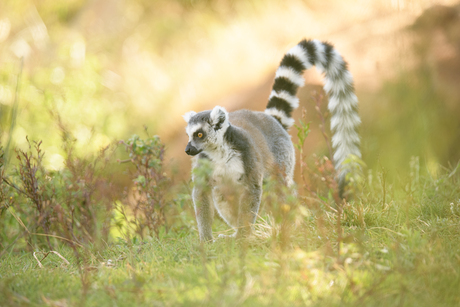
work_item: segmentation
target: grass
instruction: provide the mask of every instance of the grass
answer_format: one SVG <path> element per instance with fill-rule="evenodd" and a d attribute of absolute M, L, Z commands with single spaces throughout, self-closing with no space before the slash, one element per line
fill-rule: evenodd
<path fill-rule="evenodd" d="M 13 146 L 7 146 L 6 168 L 0 151 L 0 306 L 328 306 L 460 306 L 460 171 L 458 166 L 434 174 L 436 161 L 455 161 L 456 114 L 446 107 L 449 103 L 439 89 L 431 65 L 403 75 L 383 86 L 381 92 L 369 98 L 371 108 L 363 113 L 363 154 L 371 168 L 365 179 L 357 177 L 356 198 L 336 207 L 336 186 L 331 161 L 321 158 L 314 167 L 301 162 L 302 178 L 299 183 L 299 197 L 280 198 L 279 184 L 268 181 L 263 201 L 264 208 L 256 226 L 256 236 L 247 241 L 220 240 L 210 244 L 200 244 L 188 188 L 176 183 L 163 172 L 163 147 L 154 137 L 144 141 L 136 137 L 122 144 L 129 155 L 129 167 L 114 164 L 115 149 L 108 147 L 95 158 L 90 153 L 108 142 L 109 135 L 124 136 L 144 121 L 173 132 L 175 124 L 161 112 L 153 112 L 152 106 L 162 106 L 163 112 L 180 114 L 182 108 L 216 99 L 243 82 L 242 75 L 256 82 L 272 61 L 298 33 L 279 26 L 284 13 L 286 20 L 307 20 L 292 10 L 282 8 L 284 2 L 266 7 L 265 2 L 255 1 L 227 13 L 225 1 L 203 11 L 209 1 L 163 1 L 130 3 L 127 12 L 139 9 L 138 21 L 123 22 L 123 30 L 75 35 L 73 16 L 85 7 L 85 1 L 76 0 L 65 10 L 50 0 L 36 5 L 40 17 L 27 25 L 13 22 L 10 36 L 5 43 L 12 46 L 16 39 L 23 39 L 32 46 L 35 69 L 22 76 L 22 66 L 6 47 L 0 77 L 3 93 L 1 126 L 16 128 L 3 136 L 1 141 L 15 139 L 16 154 L 23 160 L 14 162 Z M 30 40 L 40 24 L 46 25 L 50 47 L 44 49 Z M 4 7 L 19 21 L 29 8 L 11 2 Z M 226 66 L 218 65 L 225 82 L 201 64 L 219 62 L 224 55 Z M 299 150 L 303 161 L 302 148 L 309 126 L 300 121 Z M 26 134 L 32 139 L 45 136 L 47 155 L 43 157 L 39 143 L 25 141 Z M 408 171 L 394 178 L 378 165 Z M 177 6 L 189 6 L 190 18 L 178 18 Z M 412 155 L 421 155 L 431 171 L 423 172 L 417 159 L 408 159 Z M 215 233 L 228 232 L 228 227 L 217 218 L 214 225 Z M 72 50 L 82 47 L 86 60 L 78 64 Z M 235 37 L 243 48 L 228 61 L 228 51 L 235 46 Z M 235 71 L 235 60 L 251 72 Z M 108 45 L 94 46 L 98 34 Z M 152 75 L 157 76 L 159 88 L 151 88 Z M 177 95 L 178 84 L 191 84 Z M 150 60 L 144 56 L 149 53 L 159 56 Z M 220 41 L 229 30 L 231 39 Z M 112 51 L 126 49 L 128 56 Z M 178 48 L 176 41 L 183 43 L 189 48 Z M 261 51 L 275 50 L 261 58 Z M 107 105 L 113 114 L 101 112 Z M 19 103 L 23 113 L 15 114 Z M 54 79 L 57 72 L 66 77 Z M 152 5 L 163 9 L 150 11 Z M 164 66 L 161 61 L 177 63 Z M 326 119 L 319 114 L 324 128 Z M 240 43 L 245 36 L 249 44 Z M 162 15 L 152 19 L 151 13 Z"/>
<path fill-rule="evenodd" d="M 287 206 L 267 205 L 257 225 L 257 236 L 247 241 L 219 240 L 211 244 L 201 244 L 193 227 L 161 232 L 159 237 L 151 237 L 113 240 L 103 247 L 86 245 L 85 250 L 78 249 L 80 255 L 63 243 L 54 247 L 70 264 L 53 254 L 47 255 L 40 269 L 31 251 L 10 249 L 0 260 L 0 306 L 280 306 L 459 306 L 460 299 L 460 171 L 453 169 L 433 177 L 427 174 L 409 177 L 406 181 L 383 184 L 374 178 L 372 187 L 367 183 L 359 197 L 343 206 L 340 224 L 334 208 L 308 206 L 308 201 Z M 214 231 L 224 231 L 227 227 L 217 219 Z M 383 204 L 383 185 L 386 190 L 386 200 Z M 265 202 L 271 197 L 266 192 Z"/>

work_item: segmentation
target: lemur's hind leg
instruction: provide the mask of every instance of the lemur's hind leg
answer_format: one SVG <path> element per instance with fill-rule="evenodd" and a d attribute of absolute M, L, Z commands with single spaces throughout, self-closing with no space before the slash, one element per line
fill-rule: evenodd
<path fill-rule="evenodd" d="M 236 229 L 237 225 L 238 213 L 238 193 L 233 189 L 227 186 L 217 185 L 212 190 L 212 198 L 216 209 L 219 214 L 226 223 L 233 228 Z M 221 237 L 223 235 L 218 235 Z"/>
<path fill-rule="evenodd" d="M 245 237 L 249 236 L 252 232 L 254 224 L 258 215 L 259 210 L 262 196 L 262 179 L 260 181 L 249 186 L 244 188 L 240 197 L 239 211 L 238 216 L 238 226 L 237 231 L 235 235 L 238 238 Z"/>
<path fill-rule="evenodd" d="M 260 206 L 262 195 L 262 180 L 248 187 L 242 186 L 236 191 L 237 198 L 236 207 L 231 205 L 220 209 L 219 202 L 216 202 L 216 207 L 221 215 L 228 224 L 236 230 L 232 235 L 228 235 L 220 234 L 219 237 L 224 238 L 232 237 L 241 238 L 249 236 L 253 230 L 253 226 L 257 217 Z M 224 201 L 220 204 L 230 204 Z M 227 216 L 223 215 L 227 212 Z M 221 209 L 228 209 L 224 211 Z"/>

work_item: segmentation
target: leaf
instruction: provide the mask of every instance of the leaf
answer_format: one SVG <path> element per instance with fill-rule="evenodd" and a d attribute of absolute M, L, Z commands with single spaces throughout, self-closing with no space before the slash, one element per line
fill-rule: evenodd
<path fill-rule="evenodd" d="M 139 184 L 143 186 L 145 186 L 146 180 L 146 178 L 144 176 L 140 175 L 134 180 L 134 182 Z"/>

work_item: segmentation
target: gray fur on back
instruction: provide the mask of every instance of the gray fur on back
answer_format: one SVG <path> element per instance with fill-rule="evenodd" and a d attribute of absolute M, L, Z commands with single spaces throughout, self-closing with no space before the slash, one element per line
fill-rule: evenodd
<path fill-rule="evenodd" d="M 265 176 L 270 175 L 270 172 L 273 171 L 273 167 L 278 167 L 280 172 L 284 172 L 289 179 L 293 180 L 294 169 L 295 165 L 295 151 L 290 136 L 277 120 L 263 112 L 244 110 L 241 110 L 229 113 L 230 124 L 241 128 L 246 131 L 250 131 L 249 135 L 255 143 L 255 150 L 259 151 L 262 156 L 269 154 L 271 159 L 265 158 L 264 162 Z M 267 147 L 268 151 L 264 149 Z"/>

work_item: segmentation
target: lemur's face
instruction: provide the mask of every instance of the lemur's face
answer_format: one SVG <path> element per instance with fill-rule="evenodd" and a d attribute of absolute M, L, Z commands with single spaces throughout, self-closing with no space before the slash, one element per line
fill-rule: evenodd
<path fill-rule="evenodd" d="M 229 124 L 228 121 L 228 112 L 222 107 L 217 106 L 211 111 L 205 111 L 198 113 L 191 111 L 183 115 L 184 120 L 187 122 L 186 132 L 189 137 L 189 141 L 186 147 L 185 151 L 189 156 L 194 156 L 202 152 L 209 152 L 217 149 L 223 143 L 223 136 Z"/>

